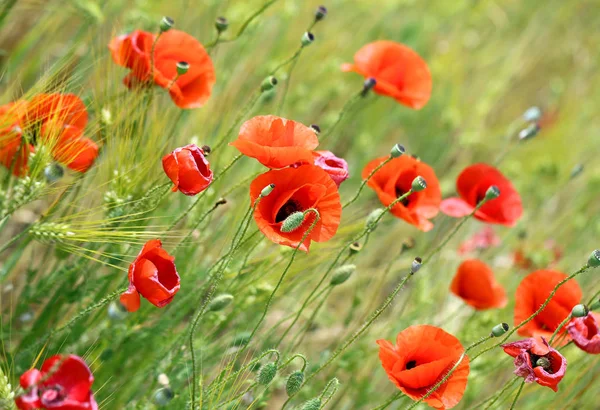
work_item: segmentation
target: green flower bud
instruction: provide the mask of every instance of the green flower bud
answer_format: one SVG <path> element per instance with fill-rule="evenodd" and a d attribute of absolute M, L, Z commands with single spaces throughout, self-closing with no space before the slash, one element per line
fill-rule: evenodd
<path fill-rule="evenodd" d="M 190 64 L 184 61 L 181 61 L 176 63 L 176 67 L 177 73 L 179 76 L 183 75 L 187 73 L 190 67 Z"/>
<path fill-rule="evenodd" d="M 403 145 L 399 144 L 395 144 L 392 148 L 390 154 L 391 157 L 393 158 L 397 158 L 401 156 L 405 153 L 405 148 Z"/>
<path fill-rule="evenodd" d="M 261 91 L 263 92 L 268 91 L 272 89 L 277 85 L 278 81 L 275 76 L 270 76 L 266 78 L 262 81 L 261 87 Z"/>
<path fill-rule="evenodd" d="M 304 403 L 304 404 L 301 408 L 301 410 L 320 410 L 321 408 L 321 399 L 317 398 L 313 398 Z"/>
<path fill-rule="evenodd" d="M 304 216 L 305 216 L 303 212 L 297 211 L 289 215 L 283 222 L 280 228 L 281 232 L 287 233 L 292 232 L 296 230 L 301 226 L 304 221 Z"/>
<path fill-rule="evenodd" d="M 417 176 L 412 182 L 411 188 L 413 192 L 419 192 L 425 189 L 426 189 L 427 185 L 426 181 L 423 177 L 419 176 Z"/>
<path fill-rule="evenodd" d="M 155 392 L 153 396 L 153 403 L 160 407 L 165 406 L 173 399 L 174 395 L 173 391 L 168 387 L 164 387 L 159 389 Z"/>
<path fill-rule="evenodd" d="M 229 23 L 227 19 L 223 17 L 218 17 L 215 22 L 215 25 L 217 32 L 221 33 L 227 30 L 229 25 Z"/>
<path fill-rule="evenodd" d="M 164 16 L 161 21 L 160 24 L 160 33 L 165 32 L 171 29 L 174 25 L 174 20 L 171 18 L 167 16 Z"/>
<path fill-rule="evenodd" d="M 506 333 L 509 329 L 509 325 L 506 323 L 502 323 L 493 327 L 491 333 L 494 337 L 499 337 Z"/>
<path fill-rule="evenodd" d="M 304 381 L 304 373 L 301 371 L 296 371 L 289 375 L 286 384 L 286 391 L 288 396 L 291 396 L 297 393 L 301 388 Z"/>
<path fill-rule="evenodd" d="M 261 192 L 260 196 L 262 197 L 266 197 L 267 196 L 274 190 L 275 186 L 275 184 L 270 184 L 264 188 L 263 189 Z"/>
<path fill-rule="evenodd" d="M 374 209 L 368 216 L 366 220 L 366 226 L 371 232 L 375 230 L 377 225 L 375 223 L 378 219 L 386 210 L 384 209 Z"/>
<path fill-rule="evenodd" d="M 596 249 L 591 254 L 588 260 L 588 266 L 594 268 L 600 266 L 600 250 Z"/>
<path fill-rule="evenodd" d="M 588 307 L 583 304 L 579 304 L 574 306 L 571 312 L 571 315 L 576 318 L 585 317 L 588 315 L 589 311 Z"/>
<path fill-rule="evenodd" d="M 315 38 L 313 34 L 309 32 L 305 32 L 302 37 L 301 42 L 302 46 L 305 47 L 313 43 Z"/>
<path fill-rule="evenodd" d="M 275 377 L 277 373 L 277 366 L 275 362 L 270 362 L 261 367 L 258 374 L 258 383 L 262 385 L 266 385 L 270 384 Z"/>
<path fill-rule="evenodd" d="M 356 265 L 352 264 L 347 264 L 349 265 L 344 265 L 334 270 L 330 283 L 333 287 L 341 284 L 347 281 L 350 276 L 354 273 L 356 269 Z"/>
<path fill-rule="evenodd" d="M 222 310 L 232 302 L 234 298 L 231 294 L 222 294 L 217 296 L 208 304 L 208 305 L 207 309 L 214 312 Z"/>
<path fill-rule="evenodd" d="M 490 186 L 486 191 L 484 199 L 488 201 L 491 200 L 498 198 L 500 195 L 500 191 L 498 187 L 496 186 Z"/>

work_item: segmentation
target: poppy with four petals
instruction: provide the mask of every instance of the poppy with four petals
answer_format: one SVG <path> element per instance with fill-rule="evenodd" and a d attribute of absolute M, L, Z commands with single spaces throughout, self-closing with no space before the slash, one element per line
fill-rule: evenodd
<path fill-rule="evenodd" d="M 213 173 L 203 151 L 194 144 L 191 144 L 186 146 L 175 149 L 172 153 L 165 155 L 162 159 L 163 168 L 166 174 L 174 184 L 173 191 L 180 190 L 184 195 L 193 196 L 205 190 L 209 186 L 213 179 Z"/>
<path fill-rule="evenodd" d="M 483 262 L 477 259 L 470 259 L 462 262 L 458 268 L 450 287 L 451 292 L 462 299 L 464 302 L 478 310 L 482 310 L 505 307 L 507 303 L 506 293 L 501 285 L 496 282 L 492 269 Z"/>

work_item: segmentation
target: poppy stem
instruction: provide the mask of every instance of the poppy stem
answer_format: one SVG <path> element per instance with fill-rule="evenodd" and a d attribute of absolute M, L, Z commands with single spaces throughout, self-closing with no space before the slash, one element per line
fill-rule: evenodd
<path fill-rule="evenodd" d="M 299 353 L 296 353 L 289 358 L 283 363 L 279 366 L 279 370 L 289 365 L 294 359 L 299 358 L 303 361 L 303 364 L 300 371 L 304 372 L 308 364 L 308 362 L 305 356 Z"/>
<path fill-rule="evenodd" d="M 381 410 L 385 409 L 391 404 L 401 398 L 405 397 L 403 393 L 401 392 L 397 392 L 392 395 L 387 401 L 376 407 L 371 410 Z"/>
<path fill-rule="evenodd" d="M 187 235 L 176 245 L 172 252 L 174 252 L 190 238 L 195 229 L 213 212 L 221 205 L 223 204 L 222 202 L 218 201 L 217 201 L 208 211 L 203 214 L 189 231 Z"/>
<path fill-rule="evenodd" d="M 488 405 L 486 406 L 484 410 L 487 410 L 491 408 L 496 402 L 514 383 L 520 379 L 520 376 L 516 376 L 505 383 L 505 384 L 501 390 L 477 405 L 472 408 L 475 409 L 481 409 L 481 406 L 485 403 L 489 401 Z"/>
<path fill-rule="evenodd" d="M 569 314 L 557 327 L 551 336 L 551 337 L 548 342 L 549 345 L 552 345 L 552 343 L 557 335 L 558 335 L 559 331 L 564 328 L 564 327 L 572 318 L 572 314 Z"/>
<path fill-rule="evenodd" d="M 326 405 L 336 393 L 339 387 L 339 380 L 335 377 L 329 381 L 323 390 L 320 396 L 319 395 L 319 399 L 323 400 L 325 397 L 325 401 L 321 404 L 323 409 Z M 329 393 L 330 388 L 332 389 L 331 393 Z"/>
<path fill-rule="evenodd" d="M 371 171 L 371 172 L 367 177 L 367 178 L 362 181 L 361 184 L 358 189 L 353 198 L 349 200 L 346 204 L 343 205 L 342 209 L 344 209 L 356 201 L 367 183 L 377 172 L 393 159 L 390 155 L 388 158 Z"/>
<path fill-rule="evenodd" d="M 363 91 L 361 88 L 361 91 L 353 96 L 348 100 L 346 102 L 339 113 L 337 118 L 333 125 L 329 127 L 320 139 L 320 142 L 323 143 L 328 137 L 332 135 L 334 131 L 341 122 L 346 114 L 353 108 L 356 103 L 363 98 Z"/>
<path fill-rule="evenodd" d="M 513 410 L 520 396 L 522 391 L 525 384 L 525 378 L 521 383 L 516 395 L 511 405 L 510 410 Z"/>
<path fill-rule="evenodd" d="M 289 350 L 293 351 L 301 344 L 321 308 L 322 308 L 329 297 L 334 287 L 330 285 L 323 289 L 325 293 L 320 302 L 315 309 L 301 331 L 295 336 L 291 343 L 291 347 Z M 297 339 L 299 335 L 301 338 Z"/>

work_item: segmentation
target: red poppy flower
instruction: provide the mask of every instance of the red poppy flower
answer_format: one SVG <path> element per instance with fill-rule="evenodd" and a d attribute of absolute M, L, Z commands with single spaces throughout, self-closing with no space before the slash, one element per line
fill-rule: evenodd
<path fill-rule="evenodd" d="M 558 384 L 564 376 L 567 368 L 567 361 L 558 351 L 549 346 L 544 337 L 540 341 L 534 338 L 522 340 L 502 345 L 505 352 L 516 359 L 514 360 L 515 368 L 515 374 L 524 378 L 526 383 L 531 383 L 535 382 L 542 386 L 547 386 L 556 392 L 558 389 Z"/>
<path fill-rule="evenodd" d="M 483 229 L 476 233 L 470 238 L 460 244 L 458 251 L 460 255 L 464 255 L 471 252 L 480 250 L 484 250 L 489 248 L 498 246 L 500 243 L 500 238 L 494 231 L 492 227 L 486 225 Z"/>
<path fill-rule="evenodd" d="M 379 355 L 382 365 L 389 378 L 401 391 L 414 400 L 419 400 L 429 392 L 448 372 L 456 363 L 465 350 L 457 338 L 441 329 L 430 325 L 418 325 L 409 327 L 397 335 L 396 346 L 386 340 L 376 340 L 380 347 Z M 466 388 L 469 371 L 469 359 L 465 356 L 452 375 L 429 396 L 424 401 L 430 406 L 437 409 L 449 409 L 457 405 L 462 398 Z"/>
<path fill-rule="evenodd" d="M 546 307 L 532 320 L 518 330 L 519 335 L 536 337 L 543 336 L 549 338 L 561 323 L 570 313 L 573 307 L 581 302 L 582 292 L 576 280 L 570 280 L 559 288 Z M 521 323 L 538 310 L 548 297 L 556 285 L 567 277 L 564 273 L 550 270 L 538 270 L 525 277 L 521 282 L 516 291 L 514 317 L 515 327 Z M 565 342 L 569 341 L 566 337 Z"/>
<path fill-rule="evenodd" d="M 62 356 L 56 355 L 47 359 L 43 364 L 41 370 L 31 369 L 21 375 L 20 380 L 20 386 L 27 391 L 16 398 L 15 402 L 19 410 L 47 409 L 58 410 L 97 410 L 98 406 L 91 391 L 94 378 L 89 368 L 80 357 L 73 355 Z"/>
<path fill-rule="evenodd" d="M 496 282 L 493 272 L 489 266 L 477 259 L 470 259 L 461 263 L 451 284 L 450 289 L 452 293 L 464 300 L 464 302 L 478 310 L 483 310 L 495 308 L 501 308 L 507 305 L 507 296 L 501 285 Z"/>
<path fill-rule="evenodd" d="M 263 189 L 270 184 L 274 184 L 275 188 L 269 195 L 261 199 L 254 213 L 254 218 L 261 232 L 275 243 L 296 248 L 305 234 L 314 221 L 315 213 L 308 213 L 300 227 L 291 232 L 281 232 L 281 225 L 291 213 L 305 211 L 312 208 L 317 210 L 320 217 L 315 226 L 298 249 L 308 252 L 311 242 L 326 242 L 334 236 L 340 223 L 342 207 L 336 184 L 324 170 L 317 166 L 306 164 L 298 167 L 270 171 L 258 176 L 251 184 L 250 189 L 251 202 L 253 205 Z"/>
<path fill-rule="evenodd" d="M 150 67 L 152 63 L 151 53 L 157 35 L 139 30 L 114 38 L 109 45 L 113 59 L 117 64 L 132 69 L 131 73 L 123 80 L 128 87 L 141 83 L 152 82 L 160 87 L 168 90 L 172 99 L 178 107 L 186 109 L 198 108 L 205 104 L 211 94 L 212 88 L 216 81 L 215 71 L 210 57 L 200 42 L 190 35 L 181 31 L 171 29 L 160 36 L 154 46 L 154 68 Z M 189 64 L 189 70 L 184 74 L 177 76 L 177 62 L 185 62 Z"/>
<path fill-rule="evenodd" d="M 501 196 L 486 203 L 475 213 L 474 217 L 484 222 L 509 226 L 514 226 L 522 214 L 521 198 L 510 181 L 503 176 L 496 168 L 486 164 L 474 164 L 462 171 L 457 180 L 457 190 L 460 197 L 449 198 L 441 202 L 441 211 L 452 217 L 463 217 L 469 215 L 480 201 L 484 199 L 487 190 L 492 186 L 498 186 Z"/>
<path fill-rule="evenodd" d="M 414 225 L 422 231 L 430 231 L 434 226 L 429 220 L 438 214 L 441 197 L 440 185 L 433 169 L 419 160 L 407 155 L 403 155 L 390 161 L 374 174 L 367 183 L 377 194 L 382 204 L 387 207 L 396 199 L 410 190 L 414 179 L 418 176 L 422 176 L 427 181 L 427 188 L 422 191 L 414 193 L 395 205 L 391 210 L 392 214 Z M 388 158 L 387 156 L 373 160 L 363 169 L 362 178 L 366 180 L 373 170 Z"/>
<path fill-rule="evenodd" d="M 590 312 L 587 316 L 578 318 L 573 318 L 566 327 L 568 332 L 572 339 L 575 345 L 584 351 L 591 354 L 600 354 L 600 328 L 599 324 L 600 318 L 593 313 Z"/>
<path fill-rule="evenodd" d="M 30 153 L 34 150 L 33 146 L 23 139 L 23 130 L 22 125 L 27 103 L 24 101 L 17 101 L 0 106 L 0 163 L 8 169 L 12 169 L 12 173 L 16 176 L 23 176 L 27 174 L 28 169 L 27 165 Z"/>
<path fill-rule="evenodd" d="M 314 165 L 318 166 L 327 172 L 336 184 L 339 187 L 343 181 L 344 181 L 349 177 L 348 166 L 347 162 L 343 159 L 336 156 L 331 151 L 313 151 Z"/>
<path fill-rule="evenodd" d="M 193 196 L 203 191 L 209 186 L 213 179 L 213 173 L 210 168 L 209 162 L 206 159 L 203 151 L 194 144 L 191 144 L 184 147 L 177 148 L 171 153 L 164 156 L 162 160 L 163 168 L 168 177 L 174 184 L 173 191 L 179 190 L 186 195 Z"/>
<path fill-rule="evenodd" d="M 271 115 L 255 117 L 244 123 L 240 130 L 238 139 L 230 144 L 239 150 L 242 154 L 256 159 L 262 164 L 269 168 L 276 169 L 283 168 L 298 163 L 312 164 L 314 160 L 312 152 L 318 145 L 318 140 L 315 131 L 300 123 Z"/>
<path fill-rule="evenodd" d="M 432 81 L 429 69 L 425 61 L 414 51 L 405 45 L 391 41 L 377 41 L 364 46 L 354 55 L 354 64 L 344 64 L 341 70 L 355 72 L 367 78 L 373 78 L 377 81 L 374 89 L 376 93 L 391 97 L 400 103 L 414 109 L 420 109 L 427 103 L 430 97 L 432 88 Z"/>
<path fill-rule="evenodd" d="M 140 306 L 140 295 L 147 299 L 152 304 L 160 308 L 165 306 L 170 303 L 180 288 L 180 278 L 177 272 L 174 262 L 174 257 L 170 255 L 162 248 L 162 244 L 160 240 L 156 239 L 147 242 L 129 268 L 129 289 L 121 295 L 120 300 L 129 312 L 134 312 L 138 310 Z"/>

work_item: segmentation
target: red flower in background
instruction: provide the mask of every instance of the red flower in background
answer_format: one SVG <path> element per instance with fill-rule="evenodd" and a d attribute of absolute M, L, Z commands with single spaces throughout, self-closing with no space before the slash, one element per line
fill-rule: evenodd
<path fill-rule="evenodd" d="M 427 181 L 427 188 L 422 191 L 414 193 L 395 205 L 391 210 L 392 214 L 415 226 L 422 231 L 430 231 L 434 225 L 428 220 L 438 215 L 441 198 L 441 193 L 438 180 L 432 168 L 419 160 L 407 155 L 403 155 L 390 161 L 376 172 L 366 184 L 376 192 L 383 206 L 388 206 L 399 197 L 410 190 L 414 179 L 418 176 L 422 176 Z M 368 163 L 362 172 L 362 178 L 366 180 L 374 169 L 390 157 L 379 157 Z"/>
<path fill-rule="evenodd" d="M 591 312 L 587 316 L 578 318 L 573 318 L 566 327 L 566 328 L 574 343 L 577 346 L 584 351 L 591 354 L 600 354 L 600 327 L 599 325 L 600 317 Z"/>
<path fill-rule="evenodd" d="M 460 255 L 463 255 L 474 251 L 487 249 L 493 247 L 500 245 L 500 238 L 494 231 L 492 227 L 488 226 L 484 226 L 484 228 L 475 234 L 470 238 L 460 244 L 458 251 Z"/>
<path fill-rule="evenodd" d="M 340 223 L 342 207 L 336 184 L 326 172 L 319 167 L 307 164 L 294 168 L 287 168 L 279 170 L 272 170 L 259 176 L 251 183 L 250 190 L 251 203 L 254 204 L 263 189 L 270 184 L 274 184 L 276 188 L 267 196 L 262 198 L 254 213 L 254 218 L 261 232 L 269 239 L 275 243 L 296 248 L 314 221 L 315 215 L 311 212 L 307 214 L 301 226 L 291 232 L 285 232 L 281 231 L 282 224 L 288 216 L 296 212 L 302 212 L 312 208 L 317 210 L 320 216 L 315 226 L 298 249 L 308 252 L 311 242 L 326 242 L 334 236 Z"/>
<path fill-rule="evenodd" d="M 339 187 L 349 176 L 348 165 L 345 160 L 336 156 L 331 151 L 313 151 L 314 161 L 314 165 L 318 166 L 327 172 L 336 184 Z"/>
<path fill-rule="evenodd" d="M 80 357 L 73 355 L 62 356 L 56 355 L 47 359 L 43 364 L 41 370 L 31 369 L 21 375 L 20 380 L 20 386 L 27 391 L 16 398 L 15 403 L 20 410 L 46 409 L 65 410 L 97 410 L 98 406 L 91 391 L 94 378 L 89 368 Z"/>
<path fill-rule="evenodd" d="M 138 310 L 140 306 L 140 295 L 147 299 L 152 304 L 160 308 L 164 307 L 171 302 L 180 287 L 180 279 L 174 263 L 174 257 L 170 255 L 162 248 L 162 244 L 160 240 L 156 239 L 147 242 L 129 268 L 129 289 L 121 295 L 120 300 L 129 312 L 134 312 Z"/>
<path fill-rule="evenodd" d="M 474 217 L 484 222 L 509 226 L 514 226 L 522 214 L 521 198 L 510 181 L 503 176 L 496 168 L 486 164 L 474 164 L 463 170 L 457 179 L 457 189 L 459 196 L 442 201 L 440 210 L 451 217 L 463 217 L 468 215 L 475 209 L 477 204 L 483 200 L 488 189 L 492 186 L 498 187 L 500 191 L 500 196 L 486 203 L 475 213 Z"/>
<path fill-rule="evenodd" d="M 205 104 L 211 94 L 212 88 L 216 81 L 216 77 L 214 67 L 210 57 L 200 42 L 190 35 L 181 31 L 172 29 L 161 34 L 157 41 L 155 34 L 139 30 L 114 38 L 109 45 L 114 62 L 131 70 L 130 74 L 124 78 L 124 83 L 130 88 L 139 84 L 152 82 L 160 87 L 168 90 L 172 99 L 178 107 L 185 109 L 198 108 Z M 184 74 L 177 76 L 177 62 L 185 62 L 189 64 L 189 70 Z M 151 57 L 153 45 L 156 39 L 154 50 L 154 58 Z M 151 66 L 154 61 L 154 67 Z"/>
<path fill-rule="evenodd" d="M 419 400 L 444 377 L 460 358 L 465 350 L 457 338 L 441 329 L 433 326 L 426 325 L 410 326 L 398 334 L 395 346 L 386 340 L 376 340 L 379 347 L 379 357 L 383 367 L 389 378 L 401 391 L 414 400 Z M 457 405 L 463 397 L 466 388 L 469 371 L 469 358 L 465 356 L 451 376 L 430 395 L 424 401 L 430 406 L 437 409 L 448 409 Z"/>
<path fill-rule="evenodd" d="M 570 314 L 573 307 L 581 302 L 582 292 L 576 280 L 570 280 L 559 288 L 546 307 L 532 320 L 518 330 L 518 335 L 536 337 L 543 336 L 549 338 L 565 318 Z M 552 291 L 557 284 L 569 276 L 561 272 L 549 270 L 539 270 L 530 274 L 523 279 L 516 290 L 515 300 L 514 321 L 515 327 L 524 321 L 540 308 Z M 568 338 L 564 338 L 564 343 L 568 342 Z M 564 329 L 559 332 L 563 333 Z"/>
<path fill-rule="evenodd" d="M 405 45 L 391 41 L 377 41 L 364 46 L 354 55 L 354 64 L 344 64 L 341 70 L 355 72 L 367 78 L 373 78 L 377 81 L 374 89 L 376 93 L 394 98 L 397 102 L 414 109 L 420 109 L 427 103 L 430 97 L 432 88 L 432 81 L 429 69 L 425 61 L 414 51 Z"/>
<path fill-rule="evenodd" d="M 536 251 L 532 252 L 528 251 L 524 245 L 521 249 L 517 249 L 513 254 L 513 261 L 514 265 L 522 269 L 543 268 L 551 269 L 555 267 L 560 259 L 562 258 L 563 252 L 562 248 L 553 240 L 547 240 L 542 247 L 537 246 L 533 248 Z"/>
<path fill-rule="evenodd" d="M 28 170 L 27 166 L 29 155 L 34 149 L 32 145 L 23 140 L 23 130 L 22 126 L 27 104 L 25 101 L 17 101 L 0 106 L 0 163 L 12 171 L 15 176 L 22 176 L 26 175 Z"/>
<path fill-rule="evenodd" d="M 567 361 L 558 351 L 548 345 L 544 338 L 540 341 L 534 338 L 522 340 L 502 345 L 505 352 L 516 359 L 514 360 L 515 368 L 515 374 L 524 378 L 526 383 L 531 383 L 535 382 L 542 386 L 547 386 L 556 392 L 558 389 L 558 384 L 564 376 L 567 368 Z"/>
<path fill-rule="evenodd" d="M 240 130 L 238 138 L 230 144 L 239 150 L 242 154 L 256 159 L 262 164 L 269 168 L 276 169 L 283 168 L 298 163 L 312 164 L 314 160 L 312 150 L 318 146 L 318 139 L 314 130 L 300 123 L 290 120 L 271 115 L 254 117 L 243 124 Z"/>
<path fill-rule="evenodd" d="M 186 195 L 193 196 L 203 191 L 209 186 L 213 179 L 213 173 L 208 162 L 205 157 L 203 151 L 194 144 L 191 144 L 184 147 L 177 148 L 171 153 L 164 156 L 162 160 L 163 168 L 168 177 L 174 183 L 173 192 L 178 190 Z"/>
<path fill-rule="evenodd" d="M 496 308 L 501 308 L 507 305 L 507 298 L 504 290 L 501 285 L 496 282 L 493 272 L 486 264 L 479 260 L 475 259 L 463 261 L 457 271 L 451 284 L 450 289 L 452 293 L 464 300 L 464 302 L 478 310 L 482 310 Z"/>

